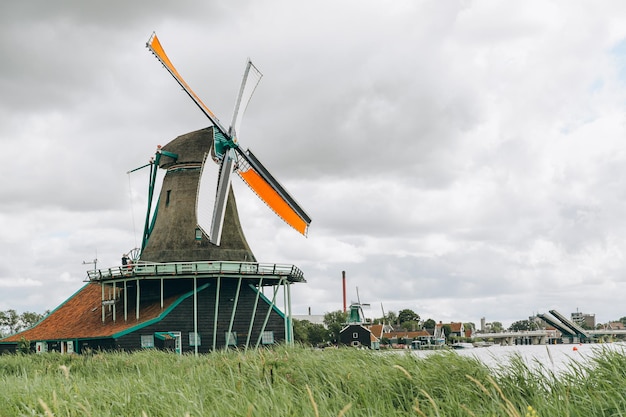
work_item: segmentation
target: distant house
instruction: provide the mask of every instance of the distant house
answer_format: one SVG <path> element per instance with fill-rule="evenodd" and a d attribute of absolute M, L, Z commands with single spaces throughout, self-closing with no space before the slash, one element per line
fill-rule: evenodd
<path fill-rule="evenodd" d="M 350 306 L 350 314 L 347 325 L 340 331 L 339 342 L 340 345 L 359 347 L 363 347 L 375 349 L 379 348 L 380 339 L 372 333 L 370 329 L 363 324 L 360 304 L 355 303 Z"/>
<path fill-rule="evenodd" d="M 383 334 L 383 337 L 389 340 L 392 346 L 404 345 L 411 346 L 415 340 L 419 345 L 429 344 L 434 344 L 433 334 L 432 336 L 427 330 L 421 330 L 417 331 L 394 331 Z"/>
<path fill-rule="evenodd" d="M 387 324 L 370 324 L 365 327 L 369 328 L 372 334 L 379 339 L 383 338 L 385 333 L 393 332 L 395 330 L 394 329 L 391 325 Z"/>
<path fill-rule="evenodd" d="M 343 345 L 357 347 L 363 347 L 372 348 L 372 340 L 379 342 L 379 340 L 374 336 L 372 334 L 370 330 L 360 324 L 349 324 L 341 330 L 340 335 L 340 344 Z"/>
<path fill-rule="evenodd" d="M 387 341 L 389 339 L 388 334 L 394 331 L 394 329 L 391 325 L 387 324 L 370 324 L 365 326 L 371 331 L 372 335 L 372 349 L 379 349 L 384 337 Z"/>
<path fill-rule="evenodd" d="M 436 324 L 435 331 L 441 331 L 443 330 L 443 326 L 447 324 L 450 328 L 450 334 L 447 336 L 456 337 L 466 337 L 465 332 L 466 331 L 463 323 L 461 322 L 456 322 L 444 323 L 440 322 Z"/>
<path fill-rule="evenodd" d="M 464 337 L 465 335 L 465 328 L 463 323 L 461 322 L 451 322 L 450 325 L 450 336 Z"/>

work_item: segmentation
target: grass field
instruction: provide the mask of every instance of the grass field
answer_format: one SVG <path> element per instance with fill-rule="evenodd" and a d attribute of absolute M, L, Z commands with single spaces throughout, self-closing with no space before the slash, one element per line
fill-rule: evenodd
<path fill-rule="evenodd" d="M 516 357 L 496 369 L 489 369 L 476 360 L 459 356 L 452 352 L 437 354 L 421 359 L 409 354 L 376 352 L 348 349 L 313 350 L 299 347 L 277 349 L 242 352 L 224 351 L 198 357 L 151 351 L 132 353 L 109 353 L 77 356 L 55 354 L 0 356 L 0 416 L 341 416 L 585 416 L 626 416 L 626 355 L 608 350 L 599 351 L 591 361 L 576 362 L 562 374 L 555 375 L 540 364 L 528 364 Z"/>

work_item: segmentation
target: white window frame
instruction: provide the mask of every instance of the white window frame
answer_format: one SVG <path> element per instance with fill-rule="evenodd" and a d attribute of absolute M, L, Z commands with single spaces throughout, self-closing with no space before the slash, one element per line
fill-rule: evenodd
<path fill-rule="evenodd" d="M 262 344 L 265 345 L 273 344 L 275 343 L 274 332 L 270 330 L 270 331 L 267 330 L 263 332 L 262 337 Z"/>
<path fill-rule="evenodd" d="M 142 349 L 153 348 L 155 347 L 154 340 L 154 334 L 143 334 L 141 335 L 140 336 L 140 341 L 141 347 Z"/>
<path fill-rule="evenodd" d="M 228 332 L 225 332 L 224 334 L 225 338 L 225 342 L 226 346 L 237 346 L 237 332 L 234 332 L 234 331 L 230 333 L 230 338 Z"/>
<path fill-rule="evenodd" d="M 201 337 L 200 333 L 190 332 L 189 333 L 189 346 L 191 347 L 195 347 L 197 341 L 197 346 L 201 346 Z M 194 337 L 195 335 L 195 339 Z"/>

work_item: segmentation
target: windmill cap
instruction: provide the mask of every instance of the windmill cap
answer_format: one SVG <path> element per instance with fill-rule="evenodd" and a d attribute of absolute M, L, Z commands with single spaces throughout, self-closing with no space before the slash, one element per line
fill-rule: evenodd
<path fill-rule="evenodd" d="M 213 143 L 213 138 L 212 127 L 210 127 L 182 135 L 177 137 L 173 140 L 162 147 L 162 151 L 178 155 L 175 159 L 163 153 L 161 156 L 159 167 L 165 169 L 175 164 L 202 164 L 206 153 L 210 150 Z"/>

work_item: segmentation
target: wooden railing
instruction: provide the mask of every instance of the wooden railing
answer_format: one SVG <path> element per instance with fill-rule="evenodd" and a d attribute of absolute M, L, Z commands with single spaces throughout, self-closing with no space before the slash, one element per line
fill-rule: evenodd
<path fill-rule="evenodd" d="M 213 261 L 202 261 L 196 262 L 152 263 L 141 263 L 87 271 L 87 281 L 97 281 L 130 278 L 171 277 L 183 277 L 196 276 L 201 277 L 224 276 L 252 276 L 287 277 L 289 281 L 305 282 L 302 271 L 294 265 L 241 262 Z"/>

